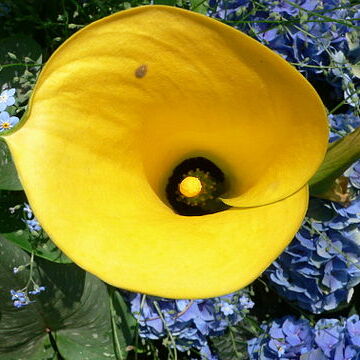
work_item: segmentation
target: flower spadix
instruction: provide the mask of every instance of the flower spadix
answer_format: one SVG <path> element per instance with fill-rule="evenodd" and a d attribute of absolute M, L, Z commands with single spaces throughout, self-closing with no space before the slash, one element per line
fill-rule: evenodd
<path fill-rule="evenodd" d="M 112 285 L 131 290 L 172 298 L 202 298 L 225 294 L 249 284 L 282 252 L 299 227 L 307 207 L 308 196 L 307 183 L 322 161 L 327 146 L 327 123 L 324 108 L 316 93 L 306 80 L 281 58 L 241 32 L 201 15 L 172 7 L 160 6 L 147 6 L 121 12 L 91 24 L 75 34 L 56 51 L 43 69 L 33 93 L 24 126 L 6 137 L 26 192 L 37 217 L 54 242 L 79 265 Z M 176 213 L 169 204 L 166 192 L 169 178 L 178 165 L 190 158 L 205 159 L 216 165 L 224 175 L 224 191 L 217 201 L 226 204 L 225 210 L 199 216 L 186 216 Z M 174 188 L 178 191 L 181 180 L 198 171 L 200 182 L 212 190 L 218 187 L 217 177 L 196 165 L 190 173 L 188 168 Z M 197 197 L 204 192 L 193 178 L 193 183 L 186 188 Z M 206 201 L 212 201 L 210 189 Z"/>

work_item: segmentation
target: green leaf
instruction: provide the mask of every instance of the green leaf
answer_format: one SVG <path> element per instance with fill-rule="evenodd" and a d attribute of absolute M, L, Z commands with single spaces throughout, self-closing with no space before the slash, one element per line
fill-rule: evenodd
<path fill-rule="evenodd" d="M 246 342 L 242 338 L 242 336 L 239 331 L 236 327 L 230 327 L 228 331 L 224 335 L 217 337 L 212 337 L 211 339 L 214 346 L 221 360 L 244 360 L 248 358 L 246 347 Z"/>
<path fill-rule="evenodd" d="M 206 0 L 190 0 L 191 6 L 191 10 L 205 15 L 207 14 L 207 11 L 209 7 L 208 5 L 208 1 Z"/>
<path fill-rule="evenodd" d="M 310 194 L 314 196 L 320 196 L 328 191 L 332 187 L 334 186 L 335 180 L 341 176 L 347 168 L 360 158 L 360 128 L 357 128 L 354 132 L 330 144 L 323 163 L 316 173 L 309 182 L 310 188 Z"/>
<path fill-rule="evenodd" d="M 137 321 L 131 313 L 128 306 L 125 302 L 119 291 L 115 288 L 109 285 L 109 292 L 111 301 L 110 304 L 114 337 L 114 344 L 117 354 L 120 359 L 123 359 L 121 348 L 121 344 L 119 340 L 120 336 L 124 338 L 126 344 L 131 344 L 133 343 L 136 330 L 137 326 Z M 119 329 L 121 329 L 121 333 L 119 333 Z"/>
<path fill-rule="evenodd" d="M 248 359 L 247 344 L 247 340 L 260 335 L 260 330 L 256 320 L 249 316 L 246 316 L 241 322 L 234 326 L 230 326 L 228 330 L 225 334 L 221 336 L 211 337 L 211 340 L 221 360 L 243 360 Z"/>
<path fill-rule="evenodd" d="M 19 246 L 23 249 L 29 252 L 35 251 L 34 252 L 35 255 L 41 257 L 50 261 L 64 264 L 73 262 L 52 242 L 50 238 L 46 237 L 44 241 L 39 242 L 35 248 L 30 240 L 32 236 L 27 228 L 23 230 L 19 230 L 15 232 L 2 234 L 3 237 Z"/>
<path fill-rule="evenodd" d="M 19 179 L 15 166 L 12 160 L 10 152 L 5 142 L 0 141 L 0 189 L 5 190 L 14 190 L 12 191 L 22 190 L 22 186 Z"/>
<path fill-rule="evenodd" d="M 0 360 L 14 360 L 33 359 L 39 360 L 48 359 L 43 352 L 49 342 L 49 333 L 55 341 L 57 350 L 64 359 L 81 360 L 115 359 L 114 341 L 111 325 L 109 298 L 106 285 L 96 277 L 82 270 L 74 264 L 56 264 L 37 257 L 33 270 L 33 278 L 37 284 L 45 286 L 46 290 L 31 298 L 34 302 L 17 310 L 13 305 L 10 298 L 10 289 L 18 290 L 24 287 L 29 277 L 29 271 L 25 270 L 13 275 L 13 267 L 29 263 L 30 255 L 6 239 L 0 238 L 0 252 L 1 256 L 0 275 Z M 127 354 L 126 348 L 129 344 L 119 330 L 119 342 L 121 346 L 121 355 L 124 360 Z"/>

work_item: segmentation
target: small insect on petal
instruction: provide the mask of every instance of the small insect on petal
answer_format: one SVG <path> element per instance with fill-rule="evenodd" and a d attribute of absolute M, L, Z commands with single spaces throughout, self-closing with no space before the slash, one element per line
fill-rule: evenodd
<path fill-rule="evenodd" d="M 144 64 L 140 66 L 135 70 L 135 74 L 136 78 L 142 78 L 146 75 L 147 71 L 147 67 L 148 68 L 146 64 Z"/>

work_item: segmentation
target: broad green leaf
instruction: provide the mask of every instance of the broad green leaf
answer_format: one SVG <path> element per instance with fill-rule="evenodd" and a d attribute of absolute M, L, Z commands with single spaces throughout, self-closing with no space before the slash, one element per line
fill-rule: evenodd
<path fill-rule="evenodd" d="M 0 140 L 0 190 L 11 190 L 15 191 L 18 190 L 22 190 L 22 186 L 19 179 L 15 166 L 12 160 L 10 152 L 7 147 L 6 143 Z"/>
<path fill-rule="evenodd" d="M 115 359 L 114 341 L 112 332 L 108 292 L 105 284 L 94 276 L 82 270 L 74 264 L 59 264 L 36 258 L 33 271 L 33 278 L 38 284 L 46 287 L 46 291 L 32 297 L 33 303 L 19 309 L 13 307 L 10 297 L 10 290 L 23 288 L 28 279 L 29 274 L 28 269 L 13 275 L 13 267 L 26 264 L 30 261 L 30 255 L 6 239 L 0 238 L 0 253 L 1 257 L 0 268 L 0 360 L 16 360 L 31 359 L 42 360 L 47 358 L 41 355 L 48 341 L 49 332 L 55 340 L 58 351 L 64 359 L 75 360 L 88 360 Z M 119 330 L 118 335 L 122 358 L 126 359 L 126 348 L 129 344 Z"/>
<path fill-rule="evenodd" d="M 360 158 L 360 127 L 353 132 L 329 145 L 328 150 L 323 163 L 316 173 L 309 182 L 311 195 L 321 197 L 321 195 L 327 192 L 330 188 L 334 186 L 335 180 L 341 176 L 348 167 Z"/>
<path fill-rule="evenodd" d="M 111 297 L 112 301 L 112 306 L 113 318 L 117 320 L 116 322 L 117 328 L 120 328 L 122 332 L 122 336 L 123 336 L 127 344 L 133 343 L 134 337 L 136 330 L 137 322 L 136 320 L 129 310 L 129 308 L 120 292 L 113 287 L 109 286 L 109 293 Z"/>
<path fill-rule="evenodd" d="M 23 230 L 19 230 L 15 232 L 2 234 L 3 237 L 19 246 L 23 249 L 29 252 L 34 251 L 34 255 L 41 257 L 50 261 L 64 264 L 72 262 L 62 251 L 58 249 L 51 239 L 46 236 L 44 241 L 40 241 L 36 247 L 33 247 L 31 241 L 30 242 L 31 236 L 30 232 L 27 228 Z"/>
<path fill-rule="evenodd" d="M 191 10 L 199 13 L 206 14 L 209 7 L 208 5 L 208 1 L 206 0 L 190 0 L 191 4 Z"/>

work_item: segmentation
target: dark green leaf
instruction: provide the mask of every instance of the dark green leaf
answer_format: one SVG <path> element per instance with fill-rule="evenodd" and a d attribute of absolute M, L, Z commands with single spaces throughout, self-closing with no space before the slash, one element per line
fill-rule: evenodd
<path fill-rule="evenodd" d="M 14 190 L 12 191 L 22 190 L 22 186 L 18 177 L 16 169 L 11 157 L 11 155 L 5 142 L 0 141 L 0 190 Z"/>
<path fill-rule="evenodd" d="M 129 307 L 120 293 L 116 288 L 109 286 L 109 293 L 112 300 L 111 305 L 113 324 L 115 323 L 117 331 L 116 335 L 118 339 L 121 337 L 124 339 L 120 343 L 133 344 L 137 323 L 136 319 L 134 317 L 131 313 Z M 121 333 L 117 330 L 121 329 Z"/>
<path fill-rule="evenodd" d="M 316 196 L 320 196 L 325 193 L 333 186 L 336 179 L 341 176 L 348 167 L 360 158 L 360 127 L 350 134 L 330 144 L 323 163 L 316 173 L 309 182 L 311 195 Z"/>
<path fill-rule="evenodd" d="M 54 243 L 47 237 L 45 241 L 39 242 L 36 247 L 32 247 L 31 236 L 30 232 L 27 228 L 23 230 L 19 230 L 15 232 L 2 234 L 3 237 L 19 246 L 23 249 L 29 252 L 33 250 L 35 255 L 41 257 L 50 261 L 64 264 L 72 262 L 62 251 L 58 249 Z"/>
<path fill-rule="evenodd" d="M 37 257 L 32 278 L 39 284 L 46 287 L 46 291 L 30 298 L 35 302 L 19 309 L 13 307 L 10 297 L 10 289 L 17 290 L 23 288 L 28 279 L 29 272 L 25 270 L 13 275 L 13 267 L 26 264 L 30 261 L 30 255 L 5 239 L 0 238 L 0 252 L 1 256 L 0 271 L 0 360 L 14 360 L 31 359 L 42 360 L 47 358 L 40 354 L 44 351 L 44 347 L 48 342 L 48 334 L 51 333 L 56 342 L 57 349 L 64 359 L 75 360 L 90 360 L 115 359 L 115 353 L 112 334 L 108 292 L 105 284 L 94 276 L 82 270 L 74 264 L 56 264 Z M 123 358 L 126 359 L 126 343 L 124 337 L 120 336 L 119 340 L 121 344 Z"/>

